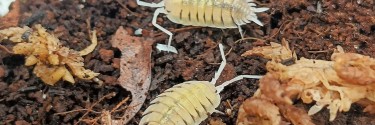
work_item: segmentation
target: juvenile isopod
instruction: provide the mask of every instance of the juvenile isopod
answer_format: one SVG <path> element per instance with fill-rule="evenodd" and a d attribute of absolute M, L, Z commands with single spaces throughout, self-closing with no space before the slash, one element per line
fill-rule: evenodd
<path fill-rule="evenodd" d="M 243 35 L 241 25 L 249 23 L 252 21 L 258 25 L 263 26 L 263 24 L 258 19 L 255 13 L 263 12 L 269 9 L 267 8 L 255 8 L 256 4 L 251 0 L 164 0 L 158 3 L 149 3 L 137 0 L 138 5 L 146 6 L 151 7 L 157 7 L 152 20 L 152 24 L 159 29 L 169 35 L 168 45 L 158 44 L 157 47 L 160 50 L 165 51 L 169 51 L 177 53 L 177 50 L 171 46 L 172 36 L 173 34 L 169 31 L 156 23 L 157 16 L 161 13 L 165 13 L 168 19 L 175 23 L 186 25 L 199 26 L 219 28 L 238 28 L 243 39 Z"/>
<path fill-rule="evenodd" d="M 215 84 L 226 64 L 226 60 L 224 55 L 223 48 L 221 44 L 219 44 L 222 59 L 223 59 L 219 68 L 214 77 L 211 81 L 189 81 L 178 84 L 166 90 L 161 94 L 156 97 L 151 103 L 149 107 L 144 111 L 142 119 L 140 121 L 139 125 L 198 125 L 204 120 L 211 114 L 216 111 L 215 109 L 219 106 L 221 99 L 219 94 L 224 88 L 226 86 L 238 80 L 245 78 L 253 78 L 258 79 L 262 76 L 252 75 L 241 75 L 236 77 L 231 80 L 225 82 L 221 85 L 215 87 Z"/>

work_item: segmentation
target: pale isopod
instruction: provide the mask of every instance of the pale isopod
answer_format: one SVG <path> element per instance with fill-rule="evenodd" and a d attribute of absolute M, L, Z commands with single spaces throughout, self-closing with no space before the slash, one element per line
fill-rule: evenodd
<path fill-rule="evenodd" d="M 231 80 L 225 82 L 221 85 L 215 87 L 216 80 L 218 79 L 226 64 L 226 60 L 224 56 L 223 48 L 221 44 L 219 44 L 221 55 L 223 60 L 217 72 L 211 82 L 207 81 L 188 81 L 174 86 L 168 89 L 163 93 L 159 95 L 153 100 L 148 108 L 144 111 L 143 116 L 139 124 L 140 125 L 198 125 L 204 120 L 211 114 L 216 111 L 215 109 L 219 106 L 221 99 L 219 94 L 224 88 L 226 86 L 238 80 L 245 78 L 254 78 L 258 79 L 262 76 L 254 75 L 242 75 L 238 76 Z"/>
<path fill-rule="evenodd" d="M 255 13 L 259 12 L 263 12 L 269 9 L 267 8 L 255 8 L 256 4 L 251 0 L 164 0 L 159 3 L 149 3 L 137 0 L 138 5 L 146 6 L 151 7 L 159 7 L 155 11 L 152 22 L 153 25 L 162 31 L 169 35 L 168 45 L 157 44 L 158 50 L 169 51 L 177 53 L 176 49 L 170 45 L 172 40 L 172 33 L 156 23 L 157 16 L 161 13 L 165 13 L 168 19 L 176 23 L 185 25 L 202 26 L 220 28 L 238 28 L 240 32 L 242 39 L 243 37 L 241 26 L 242 25 L 249 23 L 252 21 L 258 25 L 263 26 L 263 24 L 258 19 Z"/>

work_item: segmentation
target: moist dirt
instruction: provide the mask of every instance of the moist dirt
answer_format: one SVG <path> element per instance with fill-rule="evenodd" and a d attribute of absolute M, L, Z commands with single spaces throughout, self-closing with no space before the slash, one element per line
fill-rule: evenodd
<path fill-rule="evenodd" d="M 36 124 L 73 124 L 81 120 L 80 124 L 89 123 L 87 119 L 93 119 L 99 116 L 105 110 L 110 110 L 127 97 L 131 97 L 131 93 L 116 84 L 120 75 L 119 64 L 121 53 L 117 48 L 113 48 L 110 41 L 117 29 L 121 26 L 131 35 L 135 35 L 135 31 L 139 28 L 143 29 L 141 37 L 148 37 L 154 39 L 158 43 L 166 43 L 167 35 L 153 26 L 151 22 L 155 8 L 138 6 L 135 0 L 87 0 L 83 2 L 79 0 L 21 0 L 19 26 L 32 26 L 36 24 L 41 24 L 51 33 L 58 37 L 64 46 L 77 50 L 81 50 L 90 45 L 89 31 L 96 28 L 98 39 L 98 46 L 94 51 L 85 57 L 85 67 L 101 74 L 98 78 L 104 82 L 102 86 L 93 81 L 76 79 L 76 85 L 61 81 L 54 86 L 46 85 L 32 73 L 33 67 L 24 66 L 24 56 L 11 54 L 5 51 L 0 50 L 0 118 L 1 124 L 15 124 L 19 125 Z M 353 52 L 374 57 L 375 51 L 375 4 L 373 0 L 335 0 L 327 1 L 305 0 L 259 0 L 255 2 L 261 7 L 267 7 L 272 8 L 264 13 L 259 13 L 258 17 L 265 25 L 261 27 L 253 23 L 242 26 L 246 37 L 254 37 L 262 40 L 245 40 L 237 42 L 241 37 L 237 29 L 225 29 L 185 26 L 171 22 L 162 13 L 157 20 L 158 24 L 168 29 L 174 33 L 174 39 L 172 45 L 178 49 L 178 54 L 159 52 L 153 45 L 152 58 L 152 80 L 150 90 L 145 103 L 140 111 L 129 124 L 134 125 L 140 120 L 142 112 L 157 95 L 176 84 L 192 80 L 211 80 L 221 61 L 217 42 L 224 44 L 227 61 L 227 65 L 217 84 L 221 83 L 242 74 L 265 75 L 265 65 L 268 60 L 257 56 L 241 57 L 242 53 L 255 47 L 267 45 L 271 42 L 280 43 L 282 39 L 288 40 L 291 48 L 301 58 L 330 60 L 330 56 L 338 45 L 342 46 L 346 52 Z M 228 125 L 232 125 L 236 123 L 238 108 L 246 98 L 251 97 L 258 87 L 259 80 L 245 79 L 230 85 L 221 93 L 222 103 L 217 109 L 225 114 L 213 113 L 203 124 L 220 120 Z M 329 122 L 329 111 L 325 110 L 312 116 L 313 121 L 319 125 L 360 125 L 375 124 L 374 116 L 362 112 L 363 108 L 357 105 L 353 105 L 349 112 L 339 113 L 337 117 L 333 122 Z M 126 108 L 126 103 L 121 111 L 112 113 L 113 118 L 121 117 Z M 14 43 L 4 40 L 1 44 L 11 50 Z M 298 107 L 303 107 L 307 110 L 312 106 L 297 101 Z M 87 111 L 92 106 L 92 111 L 82 119 L 82 117 Z M 161 0 L 153 0 L 158 3 Z M 143 0 L 149 2 L 152 0 Z"/>

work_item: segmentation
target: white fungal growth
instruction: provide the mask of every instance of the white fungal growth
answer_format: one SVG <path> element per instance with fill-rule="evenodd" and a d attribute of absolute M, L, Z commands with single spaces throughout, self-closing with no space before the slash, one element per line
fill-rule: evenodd
<path fill-rule="evenodd" d="M 154 13 L 152 24 L 159 29 L 169 35 L 168 44 L 169 45 L 158 48 L 159 50 L 166 51 L 177 50 L 171 46 L 172 36 L 173 34 L 169 31 L 156 23 L 157 16 L 162 13 L 166 14 L 167 18 L 173 22 L 184 25 L 201 26 L 207 27 L 222 28 L 238 28 L 243 39 L 243 35 L 241 25 L 244 25 L 248 23 L 253 22 L 261 26 L 263 26 L 260 20 L 258 20 L 256 13 L 267 11 L 270 8 L 255 8 L 256 4 L 251 0 L 164 0 L 159 3 L 149 3 L 137 0 L 138 5 L 153 7 L 157 8 Z M 178 51 L 171 51 L 176 53 Z"/>
<path fill-rule="evenodd" d="M 224 68 L 226 63 L 226 60 L 224 55 L 223 46 L 219 44 L 221 55 L 223 60 L 220 66 L 218 71 L 215 75 L 211 82 L 207 81 L 189 81 L 178 84 L 168 89 L 153 100 L 148 108 L 144 111 L 143 116 L 138 125 L 199 125 L 203 121 L 211 114 L 218 111 L 215 109 L 220 105 L 221 98 L 219 94 L 223 89 L 226 86 L 238 80 L 245 78 L 253 78 L 258 79 L 262 76 L 252 75 L 242 75 L 223 83 L 222 85 L 215 87 L 216 82 Z"/>
<path fill-rule="evenodd" d="M 9 6 L 12 5 L 10 4 L 16 0 L 0 0 L 0 17 L 5 16 L 9 11 Z"/>

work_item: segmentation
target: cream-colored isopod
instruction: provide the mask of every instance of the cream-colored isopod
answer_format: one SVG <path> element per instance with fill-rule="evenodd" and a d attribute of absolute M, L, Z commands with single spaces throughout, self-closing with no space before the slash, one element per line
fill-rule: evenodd
<path fill-rule="evenodd" d="M 161 13 L 165 13 L 168 19 L 169 19 L 173 22 L 180 24 L 187 25 L 200 26 L 220 28 L 238 28 L 243 39 L 243 35 L 241 25 L 243 25 L 251 22 L 251 21 L 261 26 L 264 26 L 258 19 L 256 13 L 263 12 L 269 9 L 267 8 L 255 8 L 256 4 L 251 0 L 164 0 L 159 3 L 149 3 L 137 0 L 138 5 L 146 6 L 151 7 L 159 7 L 155 11 L 152 22 L 153 25 L 164 32 L 169 35 L 168 45 L 158 44 L 157 47 L 160 50 L 165 51 L 169 51 L 177 53 L 177 50 L 171 46 L 172 37 L 172 33 L 156 23 L 157 16 Z"/>
<path fill-rule="evenodd" d="M 219 68 L 211 82 L 207 81 L 188 81 L 174 86 L 168 89 L 164 92 L 156 97 L 151 103 L 149 107 L 144 111 L 142 119 L 140 121 L 139 125 L 198 125 L 204 120 L 211 114 L 216 111 L 215 109 L 219 106 L 221 99 L 219 94 L 224 88 L 226 86 L 238 80 L 245 78 L 253 78 L 258 79 L 262 76 L 254 75 L 241 75 L 236 77 L 231 80 L 225 82 L 215 88 L 215 84 L 226 64 L 226 61 L 222 46 L 223 45 L 219 44 L 221 55 L 223 60 Z"/>

